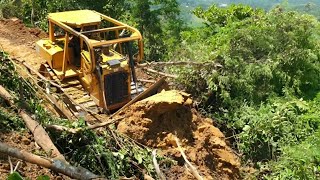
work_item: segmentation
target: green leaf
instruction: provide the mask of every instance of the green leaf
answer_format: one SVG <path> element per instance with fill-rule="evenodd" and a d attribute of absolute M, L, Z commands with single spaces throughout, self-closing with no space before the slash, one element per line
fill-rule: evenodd
<path fill-rule="evenodd" d="M 135 158 L 138 162 L 138 164 L 141 164 L 143 160 L 141 155 L 137 153 L 135 154 L 134 155 Z"/>
<path fill-rule="evenodd" d="M 37 180 L 50 180 L 50 177 L 48 175 L 45 175 L 37 177 Z"/>
<path fill-rule="evenodd" d="M 14 172 L 10 174 L 7 178 L 7 180 L 23 180 L 23 179 L 18 172 Z"/>
<path fill-rule="evenodd" d="M 251 127 L 249 125 L 245 125 L 243 129 L 243 131 L 249 131 Z"/>

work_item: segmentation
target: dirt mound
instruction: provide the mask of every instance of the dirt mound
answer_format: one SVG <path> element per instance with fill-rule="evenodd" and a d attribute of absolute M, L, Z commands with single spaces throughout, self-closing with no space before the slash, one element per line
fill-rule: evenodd
<path fill-rule="evenodd" d="M 240 164 L 237 156 L 232 151 L 225 141 L 225 137 L 217 128 L 213 126 L 211 119 L 201 117 L 196 110 L 191 108 L 192 102 L 188 94 L 177 91 L 164 91 L 156 95 L 141 101 L 131 106 L 131 108 L 121 114 L 127 118 L 119 123 L 117 127 L 118 131 L 126 134 L 141 143 L 150 147 L 161 149 L 162 153 L 172 157 L 177 160 L 181 167 L 184 163 L 181 154 L 178 150 L 175 138 L 176 136 L 180 140 L 186 154 L 189 159 L 198 169 L 201 174 L 208 179 L 235 179 L 239 178 L 239 168 Z M 170 179 L 194 179 L 186 169 L 175 167 L 167 171 L 166 173 Z"/>

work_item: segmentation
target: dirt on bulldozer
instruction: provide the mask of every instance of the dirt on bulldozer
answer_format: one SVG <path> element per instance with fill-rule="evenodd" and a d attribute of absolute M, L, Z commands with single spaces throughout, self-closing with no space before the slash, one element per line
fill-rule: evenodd
<path fill-rule="evenodd" d="M 172 157 L 179 162 L 177 166 L 163 172 L 171 179 L 195 179 L 187 169 L 182 170 L 181 166 L 185 163 L 177 146 L 175 136 L 179 139 L 186 155 L 193 164 L 198 170 L 201 175 L 207 179 L 238 179 L 240 163 L 239 159 L 228 145 L 222 132 L 213 125 L 212 119 L 202 117 L 192 106 L 192 100 L 188 94 L 178 91 L 173 90 L 169 91 L 164 91 L 134 104 L 125 112 L 119 114 L 128 118 L 120 122 L 117 126 L 118 131 L 127 135 L 137 141 L 147 146 L 161 150 L 161 154 Z"/>

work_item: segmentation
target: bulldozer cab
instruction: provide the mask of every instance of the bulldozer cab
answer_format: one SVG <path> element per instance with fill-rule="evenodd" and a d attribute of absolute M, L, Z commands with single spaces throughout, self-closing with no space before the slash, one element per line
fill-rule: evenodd
<path fill-rule="evenodd" d="M 141 61 L 143 57 L 143 49 L 142 36 L 138 30 L 112 18 L 91 10 L 77 10 L 72 11 L 53 13 L 48 14 L 49 38 L 40 40 L 36 44 L 36 50 L 47 62 L 50 67 L 61 81 L 66 81 L 70 78 L 78 78 L 84 88 L 90 95 L 97 105 L 109 110 L 119 108 L 131 100 L 130 92 L 132 88 L 132 77 L 131 68 L 129 60 L 133 59 L 137 62 Z"/>

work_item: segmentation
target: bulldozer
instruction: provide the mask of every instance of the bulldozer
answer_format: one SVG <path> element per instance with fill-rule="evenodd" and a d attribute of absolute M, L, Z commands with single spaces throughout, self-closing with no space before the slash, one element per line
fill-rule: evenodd
<path fill-rule="evenodd" d="M 160 87 L 161 83 L 157 82 L 157 85 L 145 90 L 143 86 L 138 82 L 135 70 L 135 64 L 141 62 L 144 56 L 142 35 L 137 29 L 103 14 L 90 10 L 75 10 L 70 11 L 51 13 L 48 16 L 48 27 L 49 37 L 36 42 L 36 52 L 47 62 L 42 64 L 39 71 L 47 77 L 59 83 L 69 97 L 75 98 L 72 102 L 77 102 L 89 110 L 102 112 L 101 109 L 108 112 L 116 110 L 124 106 L 136 96 L 142 93 L 149 92 L 155 92 Z"/>

